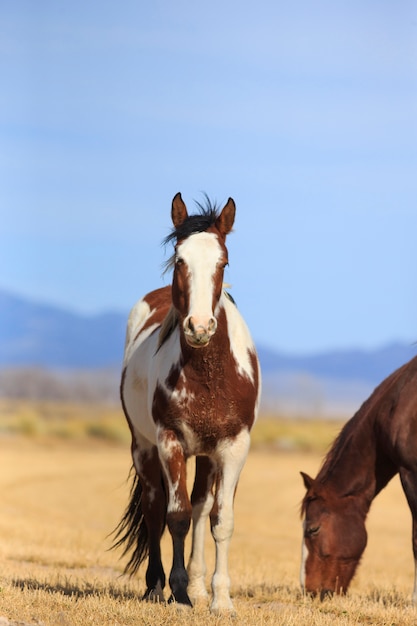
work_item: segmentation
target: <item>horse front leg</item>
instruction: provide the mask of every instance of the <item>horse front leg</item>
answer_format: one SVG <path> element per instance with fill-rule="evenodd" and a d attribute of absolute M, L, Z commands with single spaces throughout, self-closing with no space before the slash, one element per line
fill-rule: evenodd
<path fill-rule="evenodd" d="M 188 577 L 184 561 L 184 549 L 185 539 L 190 527 L 191 519 L 191 504 L 188 496 L 186 482 L 186 461 L 183 449 L 174 432 L 165 430 L 158 433 L 158 447 L 159 455 L 166 477 L 168 488 L 167 524 L 172 538 L 173 550 L 173 561 L 169 581 L 172 593 L 169 602 L 176 602 L 182 605 L 192 606 L 187 590 L 188 582 Z"/>
<path fill-rule="evenodd" d="M 417 606 L 417 508 L 414 512 L 412 509 L 412 541 L 414 561 L 414 583 L 412 595 L 412 602 L 416 608 Z"/>
<path fill-rule="evenodd" d="M 208 600 L 208 595 L 205 583 L 206 567 L 204 553 L 205 531 L 207 519 L 212 508 L 214 499 L 212 491 L 215 475 L 215 466 L 212 460 L 208 457 L 196 457 L 196 471 L 193 489 L 191 496 L 192 512 L 192 545 L 190 557 L 187 568 L 189 578 L 188 593 L 193 602 Z"/>
<path fill-rule="evenodd" d="M 417 468 L 413 470 L 409 470 L 405 468 L 400 468 L 400 478 L 410 509 L 412 516 L 412 542 L 414 561 L 414 584 L 412 597 L 412 601 L 415 606 L 417 606 Z"/>
<path fill-rule="evenodd" d="M 213 508 L 210 514 L 211 530 L 216 545 L 216 561 L 214 574 L 212 580 L 212 588 L 213 596 L 210 609 L 214 613 L 233 612 L 234 608 L 230 595 L 230 580 L 228 570 L 228 555 L 230 543 L 234 527 L 234 514 L 233 509 L 234 497 L 239 477 L 248 453 L 250 441 L 249 432 L 244 429 L 236 438 L 227 445 L 223 443 L 218 454 L 218 467 L 215 500 Z"/>

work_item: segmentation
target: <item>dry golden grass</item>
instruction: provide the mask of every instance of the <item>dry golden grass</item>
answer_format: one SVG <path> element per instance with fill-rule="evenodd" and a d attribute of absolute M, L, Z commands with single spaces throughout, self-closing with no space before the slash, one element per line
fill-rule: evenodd
<path fill-rule="evenodd" d="M 417 622 L 417 611 L 409 604 L 413 580 L 413 563 L 411 545 L 411 517 L 397 478 L 376 500 L 368 518 L 369 543 L 359 570 L 348 596 L 320 602 L 301 596 L 298 581 L 301 532 L 298 507 L 303 494 L 299 469 L 315 475 L 328 442 L 341 425 L 328 424 L 321 451 L 310 445 L 314 452 L 282 451 L 273 448 L 298 437 L 301 421 L 294 425 L 295 435 L 287 421 L 278 423 L 269 447 L 257 446 L 250 454 L 242 475 L 235 506 L 235 530 L 230 553 L 230 571 L 237 618 L 211 616 L 206 606 L 179 612 L 175 606 L 152 605 L 139 601 L 144 589 L 144 570 L 132 581 L 122 575 L 123 564 L 116 553 L 108 551 L 111 541 L 106 536 L 115 527 L 127 502 L 128 486 L 126 480 L 130 465 L 128 444 L 108 444 L 84 437 L 61 438 L 40 436 L 2 435 L 0 441 L 0 616 L 48 626 L 84 626 L 90 624 L 104 626 L 163 625 L 272 624 L 318 626 L 354 624 L 397 625 L 408 626 Z M 169 569 L 171 558 L 170 539 L 166 534 L 163 547 L 165 567 Z M 213 570 L 213 546 L 209 531 L 207 537 L 208 572 Z M 309 421 L 302 428 L 309 429 Z"/>
<path fill-rule="evenodd" d="M 92 438 L 122 443 L 130 443 L 130 432 L 120 408 L 109 405 L 81 404 L 82 405 L 46 401 L 10 400 L 0 397 L 0 434 L 20 434 L 27 437 L 40 438 L 51 437 L 70 440 Z"/>

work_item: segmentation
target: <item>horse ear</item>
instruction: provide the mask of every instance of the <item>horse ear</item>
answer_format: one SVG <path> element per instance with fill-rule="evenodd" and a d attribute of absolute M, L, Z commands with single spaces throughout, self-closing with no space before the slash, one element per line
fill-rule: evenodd
<path fill-rule="evenodd" d="M 229 198 L 227 203 L 222 210 L 222 211 L 216 221 L 216 226 L 222 236 L 225 238 L 227 234 L 229 234 L 232 229 L 234 223 L 236 208 L 234 200 L 231 198 Z"/>
<path fill-rule="evenodd" d="M 172 203 L 171 216 L 173 223 L 176 228 L 181 225 L 188 216 L 186 205 L 182 199 L 180 191 L 174 197 Z"/>
<path fill-rule="evenodd" d="M 300 473 L 303 479 L 304 485 L 307 490 L 308 490 L 312 487 L 314 483 L 314 479 L 313 479 L 307 474 L 301 471 Z"/>

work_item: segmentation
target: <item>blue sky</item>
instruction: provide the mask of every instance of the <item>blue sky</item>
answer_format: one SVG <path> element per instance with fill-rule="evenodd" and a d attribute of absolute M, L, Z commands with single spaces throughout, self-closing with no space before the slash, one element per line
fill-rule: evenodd
<path fill-rule="evenodd" d="M 348 347 L 373 348 L 395 340 L 417 342 L 416 268 L 417 264 L 417 6 L 414 0 L 282 2 L 275 0 L 201 3 L 189 0 L 141 2 L 19 0 L 0 5 L 0 68 L 3 83 L 0 95 L 0 288 L 86 314 L 112 310 L 126 312 L 142 294 L 167 282 L 160 269 L 168 253 L 159 245 L 169 231 L 171 199 L 180 190 L 190 210 L 203 191 L 222 204 L 232 195 L 237 205 L 235 232 L 228 238 L 230 262 L 226 278 L 257 342 L 275 349 L 301 353 Z"/>

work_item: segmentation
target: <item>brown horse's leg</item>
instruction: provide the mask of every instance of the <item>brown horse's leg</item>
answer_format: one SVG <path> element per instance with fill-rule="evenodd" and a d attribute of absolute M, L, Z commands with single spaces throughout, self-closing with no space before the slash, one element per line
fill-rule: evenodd
<path fill-rule="evenodd" d="M 163 590 L 166 582 L 161 557 L 160 541 L 165 527 L 166 515 L 166 495 L 163 480 L 162 470 L 156 446 L 146 446 L 142 445 L 133 451 L 134 464 L 138 473 L 142 488 L 142 510 L 148 533 L 148 542 L 149 556 L 146 574 L 146 583 L 147 587 L 143 599 L 153 601 L 164 601 Z"/>
<path fill-rule="evenodd" d="M 196 457 L 196 471 L 193 489 L 191 496 L 193 529 L 191 553 L 187 569 L 189 577 L 188 594 L 193 602 L 200 600 L 206 600 L 208 596 L 205 583 L 206 567 L 204 555 L 204 547 L 206 523 L 210 512 L 212 508 L 214 499 L 212 491 L 215 475 L 215 466 L 212 460 L 208 457 Z"/>
<path fill-rule="evenodd" d="M 184 548 L 185 538 L 189 530 L 191 519 L 191 504 L 188 496 L 186 482 L 186 463 L 182 447 L 173 431 L 163 431 L 159 433 L 158 444 L 159 454 L 166 476 L 168 495 L 167 524 L 172 537 L 173 547 L 173 562 L 169 580 L 172 593 L 170 600 L 188 606 L 192 606 L 187 590 L 188 582 L 188 577 L 184 562 Z"/>
<path fill-rule="evenodd" d="M 399 473 L 402 485 L 412 514 L 412 540 L 415 569 L 414 586 L 412 598 L 414 604 L 417 605 L 417 467 L 415 471 L 401 468 Z"/>

